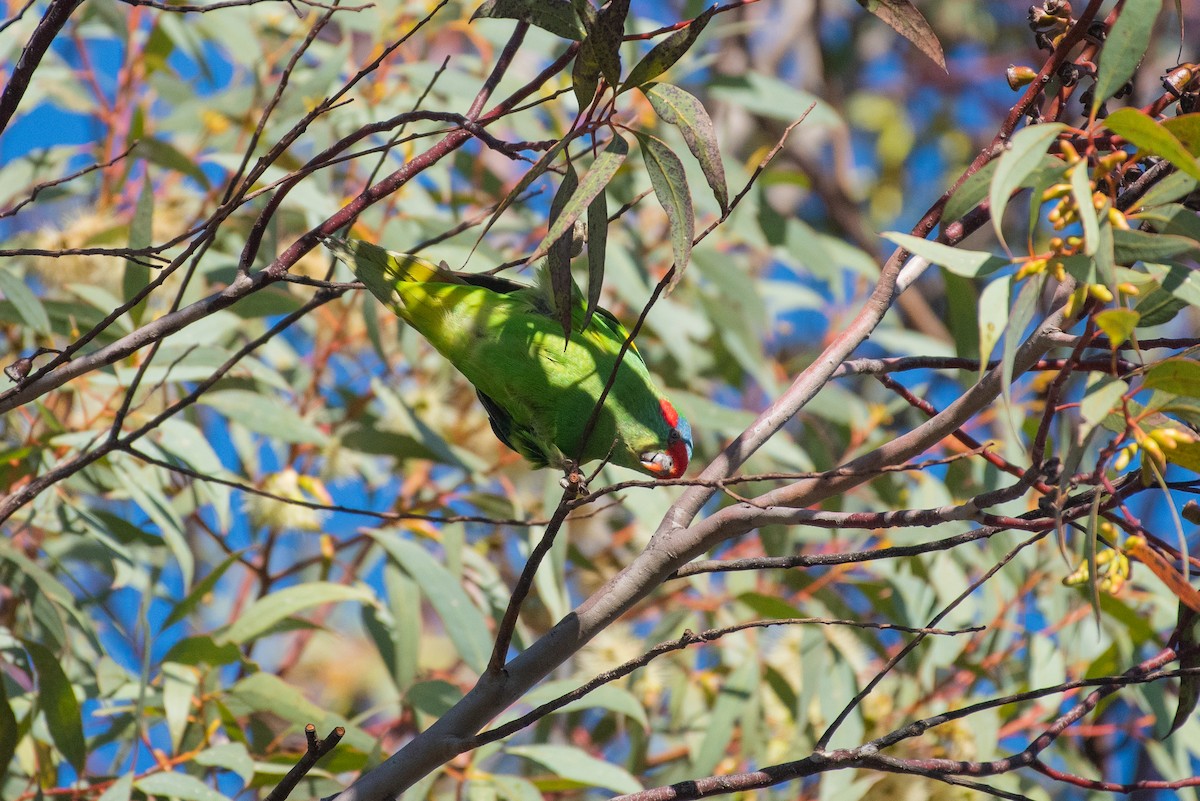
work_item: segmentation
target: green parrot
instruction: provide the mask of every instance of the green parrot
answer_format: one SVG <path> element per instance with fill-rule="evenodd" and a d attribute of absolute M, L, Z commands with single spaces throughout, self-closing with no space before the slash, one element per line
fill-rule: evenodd
<path fill-rule="evenodd" d="M 598 308 L 585 329 L 586 307 L 577 286 L 574 290 L 572 336 L 566 342 L 544 268 L 535 287 L 496 276 L 456 272 L 411 255 L 392 252 L 361 240 L 328 239 L 326 244 L 386 307 L 417 330 L 473 384 L 497 438 L 537 467 L 552 466 L 569 471 L 577 457 L 580 464 L 601 458 L 663 479 L 680 477 L 687 468 L 693 447 L 690 426 L 652 381 L 640 354 L 631 346 L 617 368 L 617 376 L 587 444 L 580 443 L 583 430 L 610 375 L 628 333 L 610 312 Z"/>

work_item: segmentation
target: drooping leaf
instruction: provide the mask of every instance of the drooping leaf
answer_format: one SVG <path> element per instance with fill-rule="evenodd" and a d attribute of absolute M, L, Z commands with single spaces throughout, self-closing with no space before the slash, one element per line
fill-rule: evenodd
<path fill-rule="evenodd" d="M 420 546 L 391 532 L 383 531 L 371 531 L 370 533 L 396 563 L 418 586 L 437 612 L 449 637 L 463 660 L 474 670 L 482 672 L 490 655 L 490 639 L 485 618 L 462 588 L 459 580 Z"/>
<path fill-rule="evenodd" d="M 472 15 L 471 20 L 482 18 L 502 18 L 523 21 L 566 39 L 578 41 L 583 39 L 586 32 L 573 5 L 567 0 L 486 0 Z"/>
<path fill-rule="evenodd" d="M 622 87 L 621 91 L 643 86 L 656 78 L 677 62 L 691 47 L 717 10 L 717 5 L 712 5 L 698 16 L 687 26 L 671 33 L 664 40 L 653 47 L 631 70 Z"/>
<path fill-rule="evenodd" d="M 239 389 L 227 389 L 206 393 L 197 401 L 216 410 L 232 422 L 237 423 L 254 432 L 279 439 L 284 442 L 322 444 L 328 440 L 326 435 L 298 414 L 280 398 L 271 394 Z"/>
<path fill-rule="evenodd" d="M 723 164 L 712 120 L 698 99 L 679 87 L 666 83 L 660 83 L 644 88 L 645 94 L 658 116 L 665 122 L 678 127 L 690 151 L 696 159 L 722 211 L 726 212 L 728 208 L 728 192 Z"/>
<path fill-rule="evenodd" d="M 957 275 L 970 278 L 986 275 L 1004 266 L 1008 266 L 1009 261 L 985 252 L 965 250 L 907 234 L 896 232 L 885 232 L 882 236 L 900 246 L 905 250 L 944 268 Z"/>
<path fill-rule="evenodd" d="M 192 589 L 174 608 L 163 623 L 161 627 L 166 628 L 179 622 L 189 615 L 214 589 L 217 583 L 225 573 L 243 555 L 244 549 L 230 555 L 214 568 L 199 582 Z"/>
<path fill-rule="evenodd" d="M 597 758 L 574 746 L 551 744 L 533 744 L 507 746 L 504 752 L 534 761 L 557 776 L 570 782 L 577 787 L 596 787 L 616 793 L 631 793 L 640 791 L 642 787 L 635 777 L 619 766 Z"/>
<path fill-rule="evenodd" d="M 582 178 L 570 183 L 564 180 L 552 204 L 548 232 L 530 259 L 534 261 L 549 252 L 553 244 L 566 237 L 568 246 L 574 224 L 583 215 L 594 199 L 602 194 L 628 155 L 628 142 L 615 132 L 607 148 L 599 154 Z M 570 168 L 567 175 L 574 175 L 574 169 Z"/>
<path fill-rule="evenodd" d="M 1066 128 L 1061 122 L 1029 126 L 1013 136 L 1008 150 L 1001 155 L 989 191 L 989 201 L 994 228 L 997 236 L 1007 249 L 1002 224 L 1004 213 L 1010 196 L 1040 164 L 1050 144 Z M 1040 199 L 1034 198 L 1032 202 L 1036 203 Z"/>
<path fill-rule="evenodd" d="M 211 186 L 209 179 L 194 158 L 183 153 L 167 140 L 149 136 L 142 136 L 138 141 L 136 152 L 140 155 L 144 155 L 150 162 L 171 171 L 180 173 L 192 179 L 202 188 L 207 191 Z"/>
<path fill-rule="evenodd" d="M 1200 666 L 1200 645 L 1197 641 L 1197 622 L 1200 618 L 1196 612 L 1182 602 L 1178 605 L 1175 641 L 1176 648 L 1179 652 L 1179 667 L 1184 670 L 1194 670 Z M 1185 724 L 1195 709 L 1200 698 L 1200 674 L 1192 673 L 1181 676 L 1179 689 L 1177 709 L 1171 725 L 1165 736 L 1169 736 Z"/>
<path fill-rule="evenodd" d="M 858 0 L 859 4 L 911 42 L 944 71 L 947 71 L 943 50 L 937 37 L 924 17 L 910 0 Z"/>
<path fill-rule="evenodd" d="M 638 132 L 637 137 L 641 146 L 641 151 L 654 192 L 668 219 L 670 238 L 676 272 L 668 291 L 678 282 L 689 261 L 694 235 L 694 211 L 683 165 L 677 155 L 663 142 L 655 137 Z"/>
<path fill-rule="evenodd" d="M 1162 0 L 1126 0 L 1121 12 L 1108 32 L 1100 55 L 1091 113 L 1095 114 L 1103 103 L 1116 92 L 1132 77 L 1148 48 L 1155 24 L 1162 7 Z"/>
<path fill-rule="evenodd" d="M 278 623 L 299 612 L 321 604 L 346 602 L 375 603 L 375 598 L 372 592 L 364 587 L 355 587 L 324 581 L 316 581 L 280 589 L 256 600 L 230 625 L 219 636 L 219 641 L 241 644 L 247 643 L 269 632 Z"/>
<path fill-rule="evenodd" d="M 141 188 L 130 227 L 129 246 L 131 250 L 144 249 L 152 244 L 153 217 L 155 201 L 149 174 L 147 173 Z M 139 262 L 127 258 L 125 262 L 123 284 L 124 300 L 130 300 L 150 282 L 150 268 Z M 148 301 L 147 297 L 130 310 L 130 316 L 135 326 L 141 324 Z"/>
<path fill-rule="evenodd" d="M 587 219 L 587 246 L 588 268 L 587 305 L 582 328 L 586 330 L 598 305 L 604 278 L 608 227 L 607 192 L 601 191 L 588 206 Z"/>
<path fill-rule="evenodd" d="M 986 371 L 986 366 L 996 345 L 1002 336 L 1007 324 L 1010 305 L 1011 278 L 1002 278 L 989 283 L 981 293 L 978 301 L 979 353 L 981 374 Z"/>
<path fill-rule="evenodd" d="M 1072 167 L 1070 171 L 1070 178 L 1072 194 L 1075 201 L 1078 216 L 1083 229 L 1085 253 L 1090 256 L 1095 256 L 1100 246 L 1100 223 L 1093 201 L 1093 191 L 1086 162 L 1082 161 Z"/>
<path fill-rule="evenodd" d="M 1140 151 L 1166 159 L 1191 177 L 1200 180 L 1200 161 L 1188 151 L 1174 134 L 1139 109 L 1133 108 L 1122 108 L 1107 117 L 1104 121 L 1105 127 L 1134 144 Z"/>
<path fill-rule="evenodd" d="M 496 207 L 484 225 L 472 249 L 477 248 L 480 242 L 506 209 L 519 197 L 523 194 L 536 179 L 545 173 L 559 155 L 582 130 L 577 128 L 569 132 L 556 143 L 525 173 L 513 188 Z"/>
<path fill-rule="evenodd" d="M 25 282 L 8 265 L 0 266 L 0 292 L 12 304 L 21 320 L 30 328 L 40 334 L 49 334 L 51 330 L 50 319 L 42 303 Z"/>
<path fill-rule="evenodd" d="M 563 329 L 564 340 L 570 340 L 572 325 L 573 297 L 573 283 L 571 273 L 572 227 L 568 226 L 553 239 L 547 238 L 547 262 L 556 317 Z M 578 186 L 578 177 L 572 163 L 568 161 L 565 174 L 552 202 L 550 210 L 551 229 L 559 228 L 558 223 Z"/>
<path fill-rule="evenodd" d="M 587 39 L 594 49 L 600 71 L 610 86 L 617 87 L 620 83 L 621 66 L 620 49 L 624 35 L 625 21 L 629 11 L 631 0 L 610 0 L 598 13 Z"/>
<path fill-rule="evenodd" d="M 37 704 L 45 719 L 50 736 L 55 745 L 77 772 L 82 772 L 87 757 L 80 706 L 75 696 L 74 689 L 57 658 L 45 645 L 22 638 L 21 643 L 32 663 L 37 679 Z"/>

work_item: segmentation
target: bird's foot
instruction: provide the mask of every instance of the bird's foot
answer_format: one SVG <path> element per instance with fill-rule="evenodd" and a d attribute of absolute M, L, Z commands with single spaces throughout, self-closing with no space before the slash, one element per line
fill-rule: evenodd
<path fill-rule="evenodd" d="M 583 497 L 588 493 L 586 479 L 576 463 L 569 461 L 565 468 L 564 476 L 560 480 L 560 486 L 565 490 L 572 490 L 576 498 Z"/>

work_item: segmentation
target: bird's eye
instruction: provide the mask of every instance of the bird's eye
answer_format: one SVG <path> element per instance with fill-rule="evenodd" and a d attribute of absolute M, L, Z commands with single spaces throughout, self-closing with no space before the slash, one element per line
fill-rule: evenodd
<path fill-rule="evenodd" d="M 671 429 L 668 436 L 668 442 L 676 442 L 681 439 L 681 435 L 677 429 Z"/>

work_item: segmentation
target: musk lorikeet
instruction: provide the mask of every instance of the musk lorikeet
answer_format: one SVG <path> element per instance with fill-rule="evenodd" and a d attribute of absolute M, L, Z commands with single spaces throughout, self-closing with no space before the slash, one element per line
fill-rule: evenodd
<path fill-rule="evenodd" d="M 677 478 L 685 472 L 692 452 L 691 428 L 654 384 L 639 353 L 631 345 L 617 368 L 617 376 L 586 445 L 580 446 L 584 428 L 613 369 L 628 333 L 610 312 L 598 308 L 585 329 L 586 306 L 577 287 L 574 291 L 571 337 L 566 342 L 545 271 L 541 269 L 536 287 L 495 276 L 457 272 L 411 255 L 392 252 L 360 240 L 329 239 L 326 244 L 391 311 L 414 327 L 474 385 L 498 439 L 535 465 L 569 469 L 576 458 L 582 463 L 607 457 L 614 463 L 661 478 Z"/>

